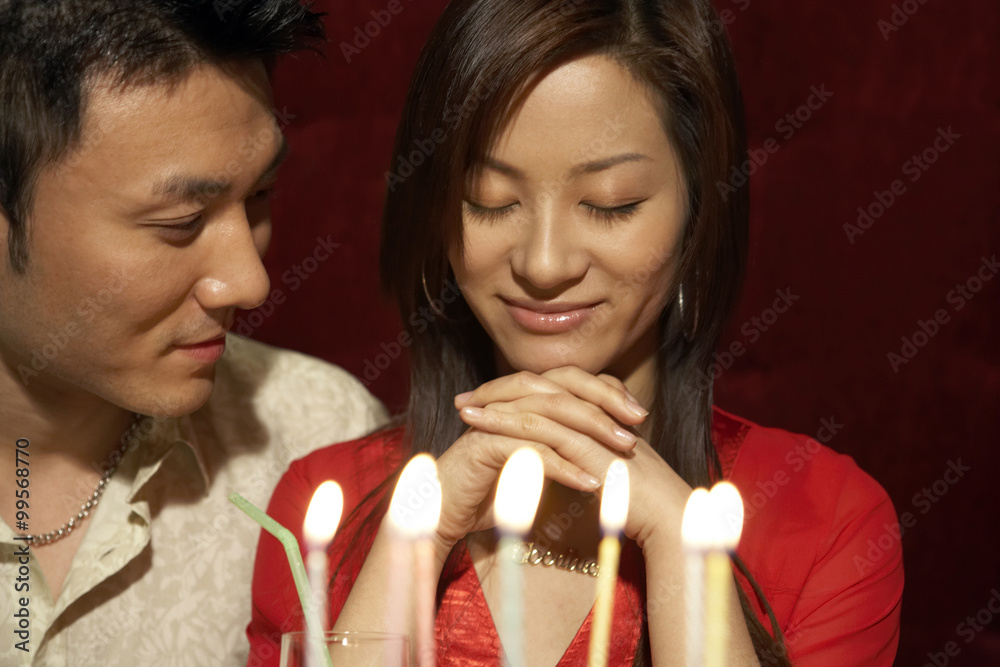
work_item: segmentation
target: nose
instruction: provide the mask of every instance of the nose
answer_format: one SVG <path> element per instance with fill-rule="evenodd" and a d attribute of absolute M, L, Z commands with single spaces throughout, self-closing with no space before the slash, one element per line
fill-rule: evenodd
<path fill-rule="evenodd" d="M 586 251 L 582 244 L 582 238 L 573 228 L 571 215 L 560 213 L 552 203 L 535 206 L 521 230 L 522 235 L 512 255 L 511 265 L 515 274 L 526 280 L 537 290 L 551 291 L 567 284 L 578 281 L 586 272 L 589 265 Z"/>
<path fill-rule="evenodd" d="M 269 236 L 269 222 L 263 222 L 251 228 L 245 212 L 236 212 L 218 221 L 218 233 L 210 238 L 211 246 L 208 251 L 208 268 L 196 289 L 196 298 L 206 310 L 233 308 L 252 309 L 262 304 L 267 298 L 270 288 L 270 281 L 262 261 L 262 255 Z M 267 225 L 267 229 L 258 229 L 262 225 Z"/>

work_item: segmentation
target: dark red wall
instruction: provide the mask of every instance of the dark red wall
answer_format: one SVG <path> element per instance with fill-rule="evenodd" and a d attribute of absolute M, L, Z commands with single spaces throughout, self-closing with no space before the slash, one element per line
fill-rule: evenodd
<path fill-rule="evenodd" d="M 823 424 L 835 424 L 829 445 L 852 456 L 885 486 L 908 527 L 903 538 L 907 579 L 899 665 L 1000 664 L 1000 625 L 986 604 L 1000 608 L 1000 495 L 992 478 L 1000 467 L 1000 355 L 996 350 L 999 281 L 984 260 L 1000 255 L 1000 110 L 997 69 L 1000 62 L 1000 7 L 990 0 L 848 0 L 834 4 L 788 0 L 716 0 L 735 45 L 756 162 L 750 184 L 753 202 L 751 263 L 746 289 L 729 337 L 746 351 L 732 359 L 721 357 L 718 404 L 762 423 L 820 436 Z M 282 63 L 276 75 L 276 105 L 293 149 L 275 200 L 276 236 L 267 260 L 277 298 L 256 316 L 242 315 L 243 330 L 259 339 L 326 358 L 369 380 L 371 390 L 391 406 L 400 406 L 406 394 L 406 361 L 395 345 L 399 318 L 379 294 L 376 271 L 379 213 L 394 131 L 416 55 L 444 1 L 400 0 L 401 9 L 347 62 L 340 43 L 352 43 L 388 0 L 323 1 L 331 44 L 324 59 L 308 55 Z M 769 312 L 779 290 L 796 297 L 783 315 Z M 317 238 L 339 245 L 326 261 L 316 261 Z M 980 632 L 964 620 L 977 615 L 993 622 Z M 912 160 L 927 151 L 926 171 Z M 859 206 L 872 216 L 858 224 Z"/>

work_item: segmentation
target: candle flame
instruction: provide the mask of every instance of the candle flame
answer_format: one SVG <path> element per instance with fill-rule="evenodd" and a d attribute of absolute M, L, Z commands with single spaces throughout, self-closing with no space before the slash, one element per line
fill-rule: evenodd
<path fill-rule="evenodd" d="M 709 518 L 711 514 L 711 501 L 708 489 L 698 487 L 692 492 L 687 501 L 683 515 L 681 531 L 682 543 L 685 547 L 693 549 L 706 549 L 711 542 L 711 530 L 709 524 Z"/>
<path fill-rule="evenodd" d="M 715 484 L 710 492 L 702 488 L 695 489 L 688 499 L 682 522 L 682 543 L 688 548 L 706 550 L 735 550 L 741 536 L 744 513 L 742 500 L 736 487 L 727 481 Z"/>
<path fill-rule="evenodd" d="M 315 492 L 310 503 L 304 520 L 303 531 L 307 542 L 311 547 L 320 548 L 325 548 L 333 538 L 339 525 L 343 508 L 343 494 L 341 488 L 336 482 L 328 480 L 322 483 Z"/>
<path fill-rule="evenodd" d="M 628 513 L 630 485 L 628 468 L 624 461 L 615 460 L 608 468 L 602 493 L 600 512 L 600 522 L 603 532 L 607 535 L 616 535 L 622 531 L 625 525 Z"/>
<path fill-rule="evenodd" d="M 437 528 L 440 517 L 442 498 L 442 491 L 435 460 L 429 454 L 418 454 L 411 459 L 402 471 L 391 501 L 389 512 L 389 522 L 400 534 L 411 539 L 431 536 Z"/>
<path fill-rule="evenodd" d="M 494 504 L 494 515 L 502 532 L 523 535 L 529 531 L 535 517 L 544 479 L 543 463 L 538 453 L 530 447 L 521 447 L 509 458 L 499 477 Z"/>
<path fill-rule="evenodd" d="M 721 482 L 714 485 L 710 493 L 714 507 L 716 535 L 714 541 L 719 547 L 728 550 L 735 549 L 741 536 L 744 517 L 744 509 L 742 500 L 736 487 L 728 482 Z"/>

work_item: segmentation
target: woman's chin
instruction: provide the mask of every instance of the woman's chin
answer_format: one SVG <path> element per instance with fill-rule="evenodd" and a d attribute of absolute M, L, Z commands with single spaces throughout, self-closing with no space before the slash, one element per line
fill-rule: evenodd
<path fill-rule="evenodd" d="M 597 374 L 603 369 L 604 365 L 594 359 L 593 355 L 585 354 L 578 350 L 558 345 L 548 345 L 543 348 L 524 352 L 520 354 L 505 355 L 507 365 L 511 371 L 526 371 L 540 375 L 553 369 L 570 366 L 578 367 L 593 374 Z M 500 369 L 502 373 L 504 366 L 501 362 Z"/>

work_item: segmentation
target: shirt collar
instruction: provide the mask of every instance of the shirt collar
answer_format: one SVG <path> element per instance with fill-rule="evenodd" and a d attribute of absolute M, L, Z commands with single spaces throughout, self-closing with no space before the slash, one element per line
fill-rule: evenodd
<path fill-rule="evenodd" d="M 210 478 L 203 445 L 198 436 L 199 428 L 196 427 L 197 414 L 172 418 L 161 418 L 145 417 L 137 433 L 136 446 L 141 450 L 137 453 L 141 458 L 138 469 L 127 499 L 132 502 L 145 486 L 160 470 L 176 449 L 180 461 L 171 462 L 175 465 L 184 465 L 186 460 L 191 466 L 185 466 L 195 470 L 204 490 L 209 488 Z"/>

